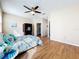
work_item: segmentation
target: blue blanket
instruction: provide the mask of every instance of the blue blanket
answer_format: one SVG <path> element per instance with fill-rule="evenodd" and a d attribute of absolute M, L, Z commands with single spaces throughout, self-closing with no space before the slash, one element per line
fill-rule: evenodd
<path fill-rule="evenodd" d="M 26 35 L 28 36 L 23 36 L 17 37 L 17 41 L 12 48 L 12 49 L 19 50 L 17 51 L 22 52 L 34 47 L 38 45 L 42 45 L 44 43 L 40 40 L 41 39 L 31 35 Z"/>
<path fill-rule="evenodd" d="M 43 44 L 42 40 L 39 40 L 41 39 L 35 36 L 29 35 L 25 36 L 20 36 L 16 38 L 18 39 L 14 42 L 12 43 L 14 43 L 13 46 L 9 46 L 11 47 L 10 51 L 9 51 L 5 53 L 3 58 L 0 59 L 7 59 L 5 58 L 9 59 L 13 59 L 20 53 L 28 50 L 29 49 L 30 49 L 38 45 L 42 45 Z M 0 55 L 1 55 L 1 54 L 0 53 Z"/>

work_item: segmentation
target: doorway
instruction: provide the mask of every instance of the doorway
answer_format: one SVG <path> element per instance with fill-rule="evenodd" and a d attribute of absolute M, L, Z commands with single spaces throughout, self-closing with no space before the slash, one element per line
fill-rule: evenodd
<path fill-rule="evenodd" d="M 41 23 L 37 23 L 37 36 L 41 36 Z"/>
<path fill-rule="evenodd" d="M 23 29 L 24 35 L 32 35 L 32 24 L 26 23 L 23 24 Z"/>

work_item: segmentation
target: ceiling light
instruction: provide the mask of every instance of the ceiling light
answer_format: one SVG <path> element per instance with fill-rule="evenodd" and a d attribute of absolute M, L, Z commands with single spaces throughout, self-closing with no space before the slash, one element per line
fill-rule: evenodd
<path fill-rule="evenodd" d="M 34 15 L 36 13 L 34 11 L 30 11 L 32 12 L 30 13 Z"/>

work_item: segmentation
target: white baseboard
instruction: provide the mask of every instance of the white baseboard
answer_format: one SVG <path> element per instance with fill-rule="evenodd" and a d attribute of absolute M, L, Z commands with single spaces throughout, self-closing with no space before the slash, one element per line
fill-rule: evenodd
<path fill-rule="evenodd" d="M 56 41 L 67 44 L 79 47 L 79 44 L 77 42 L 76 44 L 74 40 L 74 42 L 65 40 L 63 39 L 54 38 L 50 37 L 50 40 Z"/>

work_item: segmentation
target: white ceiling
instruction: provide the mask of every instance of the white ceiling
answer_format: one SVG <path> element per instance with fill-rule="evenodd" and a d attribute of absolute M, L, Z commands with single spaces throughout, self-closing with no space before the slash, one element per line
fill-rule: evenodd
<path fill-rule="evenodd" d="M 25 5 L 29 7 L 35 6 L 38 5 L 40 6 L 39 10 L 42 12 L 47 13 L 44 15 L 42 15 L 39 17 L 43 16 L 41 17 L 46 16 L 51 13 L 51 11 L 57 10 L 62 8 L 67 7 L 72 5 L 77 4 L 79 5 L 79 0 L 1 0 L 1 2 L 2 10 L 7 13 L 11 13 L 10 14 L 21 16 L 24 17 L 28 18 L 26 17 L 33 16 L 29 13 L 23 13 L 28 10 L 22 6 Z M 41 14 L 35 14 L 39 16 Z"/>

